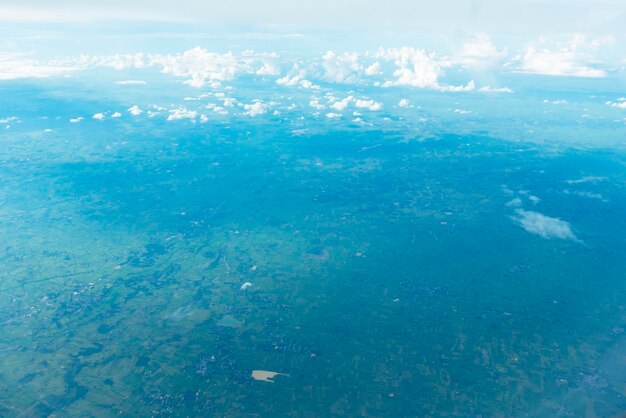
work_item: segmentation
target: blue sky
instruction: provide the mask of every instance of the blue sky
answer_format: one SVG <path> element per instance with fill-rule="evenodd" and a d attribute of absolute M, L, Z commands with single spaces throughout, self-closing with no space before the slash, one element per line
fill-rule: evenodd
<path fill-rule="evenodd" d="M 626 2 L 615 0 L 586 1 L 582 0 L 461 0 L 421 1 L 395 0 L 381 1 L 361 0 L 327 1 L 264 1 L 238 0 L 223 2 L 146 0 L 132 1 L 113 0 L 101 3 L 61 0 L 51 1 L 0 2 L 0 61 L 7 61 L 7 54 L 28 54 L 32 57 L 46 59 L 79 54 L 154 53 L 176 53 L 198 46 L 221 52 L 251 49 L 269 51 L 295 51 L 300 55 L 324 53 L 328 50 L 344 52 L 408 46 L 450 56 L 463 54 L 467 45 L 481 36 L 489 41 L 482 46 L 484 52 L 488 49 L 497 50 L 513 58 L 531 49 L 571 53 L 567 60 L 579 62 L 584 67 L 600 66 L 609 71 L 623 68 L 626 62 L 625 36 L 622 28 L 626 27 Z M 580 75 L 582 71 L 568 71 Z"/>
<path fill-rule="evenodd" d="M 582 31 L 587 33 L 621 35 L 621 30 L 626 24 L 626 3 L 618 0 L 477 0 L 456 0 L 424 1 L 397 0 L 377 1 L 368 0 L 318 1 L 290 1 L 268 0 L 264 1 L 236 0 L 227 2 L 184 0 L 174 2 L 163 0 L 140 0 L 131 2 L 118 0 L 98 3 L 72 0 L 53 1 L 28 1 L 17 4 L 9 2 L 0 6 L 0 20 L 20 22 L 78 22 L 119 19 L 141 21 L 182 22 L 208 23 L 221 26 L 267 27 L 276 29 L 315 30 L 323 29 L 377 31 L 419 32 L 428 29 L 438 32 L 477 31 L 535 34 L 565 33 Z"/>

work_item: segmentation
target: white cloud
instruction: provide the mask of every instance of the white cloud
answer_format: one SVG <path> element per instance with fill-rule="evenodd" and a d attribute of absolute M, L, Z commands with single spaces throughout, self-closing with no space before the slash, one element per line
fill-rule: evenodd
<path fill-rule="evenodd" d="M 373 111 L 377 111 L 382 109 L 382 104 L 373 100 L 356 100 L 354 105 L 358 108 L 366 108 Z"/>
<path fill-rule="evenodd" d="M 254 117 L 255 116 L 265 114 L 267 111 L 266 107 L 262 102 L 258 101 L 252 104 L 245 104 L 244 107 L 245 110 L 244 114 Z"/>
<path fill-rule="evenodd" d="M 381 74 L 381 67 L 380 62 L 376 61 L 365 69 L 365 75 L 372 76 L 376 75 Z"/>
<path fill-rule="evenodd" d="M 505 205 L 508 207 L 518 207 L 522 205 L 522 200 L 518 197 L 516 197 L 506 203 Z"/>
<path fill-rule="evenodd" d="M 480 92 L 497 93 L 513 93 L 513 90 L 507 87 L 495 88 L 488 86 L 484 86 L 479 89 Z"/>
<path fill-rule="evenodd" d="M 455 63 L 460 64 L 466 67 L 471 67 L 484 68 L 492 66 L 505 55 L 505 52 L 498 50 L 490 38 L 487 34 L 482 33 L 475 35 L 464 44 L 462 50 L 452 61 Z"/>
<path fill-rule="evenodd" d="M 223 101 L 223 106 L 226 107 L 231 107 L 235 105 L 237 101 L 236 99 L 232 98 L 225 98 Z"/>
<path fill-rule="evenodd" d="M 147 84 L 145 81 L 141 80 L 123 80 L 119 81 L 116 81 L 115 84 L 122 85 L 143 85 Z"/>
<path fill-rule="evenodd" d="M 607 177 L 601 176 L 586 176 L 579 179 L 573 180 L 566 180 L 565 182 L 569 184 L 579 184 L 590 183 L 594 184 L 600 182 L 607 181 L 608 179 Z"/>
<path fill-rule="evenodd" d="M 119 112 L 114 112 L 111 116 L 111 118 L 118 118 L 122 116 L 123 115 Z"/>
<path fill-rule="evenodd" d="M 331 113 L 327 113 L 326 116 L 331 119 L 335 119 L 341 117 L 341 114 L 330 112 Z"/>
<path fill-rule="evenodd" d="M 71 124 L 72 123 L 77 123 L 83 120 L 85 118 L 81 117 L 75 117 L 77 118 L 72 118 L 69 120 Z"/>
<path fill-rule="evenodd" d="M 323 55 L 321 64 L 324 71 L 323 78 L 328 81 L 336 83 L 357 83 L 361 81 L 361 75 L 364 70 L 363 66 L 359 62 L 359 54 L 354 52 L 346 53 L 339 55 L 332 51 L 328 51 Z"/>
<path fill-rule="evenodd" d="M 314 108 L 318 110 L 324 109 L 326 107 L 322 104 L 321 104 L 318 98 L 314 98 L 309 102 L 309 106 Z"/>
<path fill-rule="evenodd" d="M 280 71 L 281 72 L 280 68 L 275 62 L 271 61 L 264 61 L 262 65 L 256 72 L 257 75 L 261 75 L 276 76 L 280 75 Z"/>
<path fill-rule="evenodd" d="M 528 45 L 523 56 L 517 59 L 521 61 L 519 70 L 523 72 L 547 75 L 597 78 L 606 76 L 605 70 L 592 67 L 590 64 L 591 59 L 589 53 L 585 53 L 581 50 L 586 46 L 585 36 L 577 35 L 567 44 L 558 46 L 558 48 L 554 50 L 532 44 Z"/>
<path fill-rule="evenodd" d="M 607 101 L 606 104 L 609 106 L 622 109 L 626 109 L 626 98 L 621 97 L 615 102 L 611 101 Z"/>
<path fill-rule="evenodd" d="M 298 85 L 301 79 L 300 75 L 296 75 L 292 76 L 287 75 L 283 77 L 278 79 L 277 79 L 276 83 L 280 85 L 289 86 L 293 86 Z"/>
<path fill-rule="evenodd" d="M 393 59 L 398 69 L 393 73 L 397 80 L 393 82 L 387 81 L 383 86 L 407 86 L 424 88 L 429 87 L 433 88 L 438 86 L 438 79 L 442 72 L 440 65 L 435 60 L 433 56 L 428 54 L 423 50 L 407 47 L 396 49 L 389 49 L 382 52 L 382 56 L 388 59 Z"/>
<path fill-rule="evenodd" d="M 353 96 L 349 96 L 341 100 L 336 101 L 329 106 L 339 111 L 343 111 L 354 99 Z"/>
<path fill-rule="evenodd" d="M 183 107 L 181 107 L 176 109 L 170 110 L 166 121 L 171 121 L 185 119 L 195 120 L 197 116 L 197 111 L 189 110 Z"/>
<path fill-rule="evenodd" d="M 160 66 L 163 73 L 190 78 L 184 82 L 193 87 L 203 87 L 208 84 L 212 86 L 218 86 L 220 81 L 232 80 L 238 73 L 251 73 L 253 70 L 235 57 L 232 53 L 221 54 L 207 51 L 203 48 L 197 47 L 186 51 L 181 54 L 167 55 L 155 55 L 151 57 L 151 64 Z"/>
<path fill-rule="evenodd" d="M 450 85 L 440 85 L 436 88 L 441 91 L 456 92 L 466 92 L 473 91 L 475 88 L 475 82 L 472 80 L 465 85 L 454 86 Z"/>
<path fill-rule="evenodd" d="M 579 241 L 572 231 L 569 223 L 557 218 L 549 217 L 537 212 L 531 211 L 526 211 L 522 209 L 516 209 L 515 213 L 519 216 L 512 218 L 517 222 L 528 232 L 534 234 L 538 235 L 546 239 L 561 239 Z"/>
<path fill-rule="evenodd" d="M 105 119 L 105 115 L 102 113 L 97 113 L 93 115 L 92 118 L 98 120 L 103 120 Z"/>
<path fill-rule="evenodd" d="M 301 86 L 306 89 L 318 89 L 321 87 L 318 85 L 316 85 L 311 82 L 312 81 L 306 80 L 302 80 L 300 83 Z"/>
<path fill-rule="evenodd" d="M 143 113 L 143 111 L 136 105 L 131 106 L 128 110 L 133 116 L 137 116 Z"/>
<path fill-rule="evenodd" d="M 442 65 L 436 58 L 436 54 L 428 54 L 425 50 L 409 47 L 401 47 L 403 48 L 382 49 L 375 55 L 386 60 L 393 60 L 397 68 L 393 74 L 397 79 L 393 81 L 389 80 L 382 84 L 383 87 L 401 86 L 405 86 L 421 88 L 430 88 L 443 91 L 455 92 L 470 91 L 475 88 L 474 82 L 470 81 L 467 85 L 455 86 L 445 85 L 439 84 L 439 78 L 443 73 Z"/>
<path fill-rule="evenodd" d="M 398 102 L 398 106 L 401 107 L 405 108 L 410 106 L 410 101 L 407 99 L 402 99 Z"/>
<path fill-rule="evenodd" d="M 13 116 L 1 119 L 0 120 L 0 124 L 6 124 L 15 121 L 16 121 L 20 118 Z"/>
<path fill-rule="evenodd" d="M 0 53 L 0 80 L 11 80 L 25 78 L 45 78 L 62 76 L 66 76 L 79 69 L 78 67 L 57 64 L 52 62 L 42 62 L 29 58 L 29 54 L 19 53 Z"/>

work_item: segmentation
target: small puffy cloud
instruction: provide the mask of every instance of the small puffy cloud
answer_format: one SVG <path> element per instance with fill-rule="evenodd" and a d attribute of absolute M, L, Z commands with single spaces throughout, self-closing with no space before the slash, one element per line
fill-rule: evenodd
<path fill-rule="evenodd" d="M 480 92 L 495 93 L 513 93 L 513 90 L 507 87 L 496 88 L 488 86 L 484 86 L 479 89 Z"/>
<path fill-rule="evenodd" d="M 265 114 L 267 111 L 266 107 L 262 102 L 258 101 L 252 104 L 245 104 L 244 107 L 245 110 L 244 114 L 254 117 L 255 116 Z"/>
<path fill-rule="evenodd" d="M 440 85 L 436 88 L 441 91 L 456 92 L 466 92 L 473 91 L 475 88 L 475 82 L 472 80 L 465 85 L 454 86 L 450 85 Z"/>
<path fill-rule="evenodd" d="M 281 72 L 280 68 L 275 62 L 266 60 L 267 61 L 264 61 L 262 65 L 256 72 L 257 75 L 261 75 L 276 76 L 280 75 Z"/>
<path fill-rule="evenodd" d="M 528 232 L 534 234 L 538 235 L 546 239 L 560 239 L 578 241 L 578 239 L 572 231 L 569 223 L 557 218 L 549 217 L 537 212 L 520 209 L 516 209 L 515 212 L 518 216 L 513 218 L 516 222 Z"/>
<path fill-rule="evenodd" d="M 614 102 L 612 101 L 608 101 L 605 103 L 609 106 L 622 109 L 626 109 L 626 98 L 622 97 L 618 99 Z"/>
<path fill-rule="evenodd" d="M 77 123 L 83 120 L 85 118 L 81 117 L 75 117 L 77 118 L 72 118 L 69 120 L 71 124 L 72 123 Z"/>
<path fill-rule="evenodd" d="M 546 104 L 559 105 L 567 104 L 568 102 L 565 100 L 552 100 L 544 99 L 543 102 L 544 103 Z"/>
<path fill-rule="evenodd" d="M 92 118 L 98 120 L 103 120 L 105 119 L 105 115 L 102 113 L 97 113 L 93 115 Z"/>
<path fill-rule="evenodd" d="M 328 81 L 336 83 L 357 83 L 361 81 L 361 75 L 364 70 L 363 66 L 359 61 L 360 55 L 354 52 L 346 53 L 339 55 L 332 51 L 328 51 L 323 55 L 321 65 L 324 71 L 323 78 Z"/>
<path fill-rule="evenodd" d="M 375 62 L 369 66 L 365 69 L 365 75 L 372 76 L 376 75 L 381 74 L 381 66 L 379 62 Z"/>
<path fill-rule="evenodd" d="M 283 77 L 276 80 L 276 83 L 280 85 L 289 86 L 293 86 L 298 85 L 298 84 L 301 80 L 301 79 L 300 75 L 295 75 L 293 76 L 287 75 Z"/>
<path fill-rule="evenodd" d="M 170 110 L 166 121 L 171 121 L 184 119 L 195 120 L 197 116 L 197 111 L 189 110 L 183 107 L 178 108 Z"/>
<path fill-rule="evenodd" d="M 340 118 L 341 116 L 341 114 L 331 112 L 326 114 L 326 117 L 332 119 Z"/>
<path fill-rule="evenodd" d="M 339 111 L 342 111 L 347 108 L 348 105 L 354 100 L 353 96 L 349 96 L 341 100 L 336 101 L 329 106 Z"/>
<path fill-rule="evenodd" d="M 398 102 L 398 106 L 404 108 L 409 107 L 410 105 L 410 101 L 407 99 L 402 99 Z"/>
<path fill-rule="evenodd" d="M 111 118 L 118 118 L 122 116 L 123 115 L 119 112 L 114 112 L 111 116 Z"/>
<path fill-rule="evenodd" d="M 309 106 L 314 108 L 318 110 L 324 109 L 326 107 L 322 104 L 321 104 L 318 98 L 314 98 L 309 102 Z"/>
<path fill-rule="evenodd" d="M 136 105 L 134 105 L 128 109 L 128 112 L 132 114 L 130 115 L 137 116 L 143 113 L 143 111 Z"/>
<path fill-rule="evenodd" d="M 544 47 L 540 47 L 535 44 L 528 45 L 523 56 L 519 57 L 520 65 L 519 70 L 523 72 L 556 76 L 566 76 L 596 78 L 603 77 L 607 74 L 604 70 L 592 67 L 590 54 L 582 51 L 587 46 L 584 35 L 577 35 L 567 44 L 558 46 L 556 49 L 549 49 Z"/>
<path fill-rule="evenodd" d="M 318 89 L 321 87 L 318 85 L 316 85 L 311 82 L 312 81 L 307 80 L 303 80 L 299 82 L 301 86 L 306 89 Z"/>
<path fill-rule="evenodd" d="M 522 200 L 518 197 L 516 197 L 506 203 L 505 205 L 508 207 L 520 207 L 522 204 Z"/>
<path fill-rule="evenodd" d="M 123 80 L 119 81 L 116 81 L 115 84 L 122 85 L 143 85 L 147 84 L 145 81 L 141 80 Z"/>
<path fill-rule="evenodd" d="M 366 108 L 373 111 L 377 111 L 382 109 L 382 104 L 373 100 L 356 100 L 354 105 L 358 108 Z"/>
<path fill-rule="evenodd" d="M 276 84 L 287 86 L 295 86 L 300 85 L 301 81 L 305 79 L 307 72 L 303 69 L 301 69 L 299 63 L 295 63 L 292 68 L 287 75 L 276 80 Z"/>
<path fill-rule="evenodd" d="M 231 107 L 235 105 L 237 101 L 236 99 L 232 98 L 224 98 L 223 102 L 223 106 L 226 107 Z"/>
<path fill-rule="evenodd" d="M 20 118 L 13 116 L 9 117 L 8 117 L 0 119 L 0 124 L 5 124 L 10 123 L 14 121 L 16 121 Z"/>

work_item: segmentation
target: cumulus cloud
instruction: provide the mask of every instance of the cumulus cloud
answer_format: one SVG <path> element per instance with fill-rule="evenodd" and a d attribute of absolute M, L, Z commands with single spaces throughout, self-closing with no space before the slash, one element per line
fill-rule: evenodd
<path fill-rule="evenodd" d="M 340 118 L 341 116 L 342 115 L 337 113 L 331 112 L 330 112 L 326 114 L 326 117 L 332 119 Z"/>
<path fill-rule="evenodd" d="M 15 121 L 19 120 L 19 118 L 14 116 L 10 116 L 12 117 L 1 118 L 0 120 L 0 124 L 6 124 Z"/>
<path fill-rule="evenodd" d="M 398 106 L 404 108 L 409 107 L 410 105 L 410 101 L 407 99 L 402 99 L 398 102 Z"/>
<path fill-rule="evenodd" d="M 105 115 L 102 113 L 97 113 L 93 115 L 92 118 L 98 120 L 103 120 L 105 119 Z"/>
<path fill-rule="evenodd" d="M 369 66 L 365 69 L 365 75 L 372 76 L 376 75 L 381 74 L 381 66 L 379 62 L 375 62 Z"/>
<path fill-rule="evenodd" d="M 244 107 L 245 111 L 244 114 L 254 117 L 255 116 L 264 114 L 268 111 L 266 107 L 262 102 L 258 101 L 252 104 L 245 104 Z"/>
<path fill-rule="evenodd" d="M 45 78 L 62 76 L 66 76 L 79 69 L 79 67 L 60 64 L 51 61 L 47 62 L 43 62 L 30 58 L 28 54 L 20 53 L 0 53 L 0 80 L 11 80 L 25 78 Z"/>
<path fill-rule="evenodd" d="M 132 114 L 130 115 L 137 116 L 138 116 L 144 112 L 136 105 L 134 105 L 128 109 L 128 112 Z"/>
<path fill-rule="evenodd" d="M 339 55 L 332 51 L 327 51 L 322 58 L 322 67 L 324 71 L 323 78 L 328 81 L 336 83 L 357 83 L 361 81 L 361 76 L 366 70 L 359 61 L 360 54 L 354 52 L 344 53 Z M 376 72 L 376 66 L 371 70 Z"/>
<path fill-rule="evenodd" d="M 482 33 L 475 35 L 466 42 L 465 42 L 461 51 L 453 60 L 453 62 L 469 67 L 485 68 L 493 65 L 499 60 L 505 56 L 505 52 L 498 50 L 490 38 L 487 34 Z"/>
<path fill-rule="evenodd" d="M 118 118 L 122 116 L 123 115 L 119 112 L 114 112 L 111 116 L 111 118 Z"/>
<path fill-rule="evenodd" d="M 347 108 L 350 103 L 354 100 L 354 96 L 348 96 L 343 99 L 335 101 L 329 106 L 339 111 L 342 111 Z"/>
<path fill-rule="evenodd" d="M 197 117 L 198 113 L 197 111 L 189 110 L 183 107 L 178 108 L 170 110 L 166 121 L 171 121 L 185 119 L 193 120 Z"/>
<path fill-rule="evenodd" d="M 576 35 L 568 44 L 560 45 L 555 49 L 551 49 L 532 44 L 528 45 L 524 54 L 517 58 L 520 62 L 519 70 L 523 72 L 547 75 L 597 78 L 606 76 L 606 72 L 601 69 L 592 67 L 590 52 L 584 52 L 583 49 L 596 48 L 596 45 L 587 45 L 585 37 L 581 35 Z M 544 44 L 545 40 L 540 40 L 539 44 Z"/>
<path fill-rule="evenodd" d="M 496 88 L 488 86 L 484 86 L 479 89 L 480 92 L 495 93 L 513 93 L 513 90 L 507 87 Z"/>
<path fill-rule="evenodd" d="M 387 59 L 394 59 L 397 69 L 393 74 L 398 79 L 395 81 L 387 81 L 383 86 L 395 86 L 428 87 L 438 87 L 438 79 L 442 72 L 440 65 L 436 62 L 433 55 L 427 54 L 424 50 L 407 47 L 396 49 L 388 49 L 381 52 L 381 56 Z"/>
<path fill-rule="evenodd" d="M 608 101 L 605 103 L 609 106 L 622 109 L 626 109 L 626 98 L 622 97 L 618 99 L 617 100 L 617 101 Z"/>
<path fill-rule="evenodd" d="M 318 98 L 314 98 L 309 102 L 309 106 L 314 108 L 318 110 L 324 109 L 326 107 L 322 104 L 321 104 L 319 99 Z"/>
<path fill-rule="evenodd" d="M 85 118 L 81 117 L 75 117 L 77 118 L 72 118 L 69 120 L 71 124 L 72 123 L 77 123 L 83 120 Z"/>
<path fill-rule="evenodd" d="M 185 83 L 193 87 L 204 87 L 207 83 L 231 80 L 239 73 L 246 70 L 251 71 L 231 53 L 222 54 L 210 52 L 203 48 L 197 47 L 179 54 L 169 55 L 157 55 L 152 58 L 152 62 L 161 66 L 163 73 L 186 77 L 190 78 Z"/>
<path fill-rule="evenodd" d="M 388 60 L 393 60 L 396 66 L 396 69 L 393 74 L 397 79 L 393 81 L 389 80 L 383 83 L 383 87 L 401 86 L 405 86 L 421 88 L 430 88 L 445 91 L 457 92 L 464 91 L 472 91 L 475 87 L 474 82 L 470 81 L 467 85 L 455 86 L 443 85 L 439 83 L 439 77 L 443 75 L 442 64 L 436 59 L 436 55 L 423 50 L 410 47 L 402 47 L 383 50 L 379 50 L 376 56 Z"/>
<path fill-rule="evenodd" d="M 377 111 L 382 109 L 382 104 L 373 100 L 356 100 L 354 105 L 358 108 L 366 108 L 373 111 Z"/>
<path fill-rule="evenodd" d="M 262 65 L 256 72 L 257 75 L 261 75 L 276 76 L 280 75 L 281 69 L 280 71 L 280 67 L 274 62 L 265 60 Z"/>
<path fill-rule="evenodd" d="M 569 223 L 560 219 L 547 216 L 537 212 L 520 209 L 516 209 L 515 212 L 518 216 L 513 218 L 516 222 L 528 232 L 534 234 L 538 235 L 546 239 L 558 239 L 578 241 L 578 239 L 573 232 Z"/>

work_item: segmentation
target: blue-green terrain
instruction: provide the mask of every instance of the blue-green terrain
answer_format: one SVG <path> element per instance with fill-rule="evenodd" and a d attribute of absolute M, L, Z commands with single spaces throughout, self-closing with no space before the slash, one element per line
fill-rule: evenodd
<path fill-rule="evenodd" d="M 588 80 L 511 73 L 499 81 L 511 91 L 451 91 L 320 83 L 312 89 L 285 86 L 258 76 L 242 77 L 220 86 L 186 85 L 155 71 L 142 75 L 147 83 L 113 83 L 138 76 L 97 70 L 66 78 L 0 81 L 0 416 L 148 416 L 309 417 L 332 416 L 412 417 L 621 416 L 626 410 L 626 111 L 615 104 L 624 102 L 618 76 Z M 268 382 L 252 377 L 255 370 L 280 373 Z"/>

